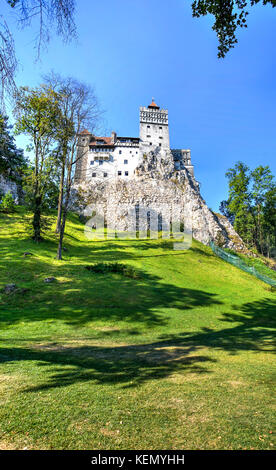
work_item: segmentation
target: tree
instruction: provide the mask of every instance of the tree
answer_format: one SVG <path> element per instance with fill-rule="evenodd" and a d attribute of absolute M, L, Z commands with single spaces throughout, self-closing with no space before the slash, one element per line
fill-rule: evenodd
<path fill-rule="evenodd" d="M 234 227 L 239 234 L 248 245 L 252 245 L 252 220 L 250 195 L 249 186 L 250 181 L 249 168 L 248 166 L 241 162 L 237 162 L 234 168 L 229 169 L 226 174 L 229 186 L 229 198 L 227 202 L 227 208 L 234 217 Z"/>
<path fill-rule="evenodd" d="M 276 5 L 276 0 L 251 0 L 248 2 L 245 0 L 193 0 L 192 7 L 193 16 L 197 17 L 205 16 L 209 13 L 215 17 L 215 21 L 212 28 L 216 33 L 219 41 L 218 50 L 218 58 L 224 58 L 228 51 L 235 46 L 238 41 L 236 35 L 238 28 L 247 28 L 248 4 L 252 7 L 258 3 L 262 2 L 263 6 L 269 4 L 274 8 Z"/>
<path fill-rule="evenodd" d="M 268 166 L 260 166 L 251 172 L 252 184 L 252 201 L 255 223 L 255 244 L 260 252 L 263 253 L 265 240 L 264 239 L 264 206 L 267 202 L 268 191 L 273 190 L 273 176 Z"/>
<path fill-rule="evenodd" d="M 34 151 L 34 166 L 28 174 L 28 182 L 31 194 L 30 198 L 33 211 L 33 219 L 32 223 L 33 229 L 33 239 L 38 242 L 42 239 L 41 232 L 42 222 L 41 213 L 45 199 L 46 189 L 49 184 L 49 174 L 54 166 L 53 155 L 53 147 L 60 118 L 60 111 L 58 105 L 58 95 L 50 88 L 42 85 L 40 88 L 30 89 L 27 87 L 22 87 L 19 91 L 16 98 L 15 112 L 16 122 L 16 132 L 26 134 L 30 139 L 30 145 L 28 149 Z"/>
<path fill-rule="evenodd" d="M 35 46 L 38 58 L 40 54 L 41 48 L 49 42 L 52 33 L 55 32 L 67 42 L 76 36 L 76 28 L 74 20 L 75 8 L 75 0 L 5 0 L 17 15 L 20 27 L 24 28 L 30 25 L 34 19 L 38 19 L 39 25 L 39 30 L 35 39 Z M 12 96 L 16 90 L 15 75 L 17 67 L 17 62 L 13 38 L 6 21 L 4 21 L 0 23 L 0 80 L 1 84 L 0 95 L 2 107 L 4 102 L 4 95 L 5 91 Z"/>
<path fill-rule="evenodd" d="M 264 222 L 263 226 L 264 234 L 264 249 L 266 252 L 267 256 L 271 256 L 276 258 L 276 184 L 266 192 L 263 210 Z"/>
<path fill-rule="evenodd" d="M 23 154 L 23 150 L 17 149 L 13 135 L 11 134 L 11 130 L 12 126 L 8 124 L 8 118 L 4 116 L 0 112 L 0 175 L 15 182 L 19 182 L 23 170 L 26 166 L 27 162 Z"/>
<path fill-rule="evenodd" d="M 83 127 L 95 128 L 99 117 L 99 111 L 97 99 L 92 88 L 72 78 L 63 78 L 55 73 L 45 78 L 47 83 L 57 94 L 59 99 L 58 103 L 60 116 L 56 136 L 56 140 L 59 152 L 61 168 L 57 228 L 59 232 L 59 244 L 57 254 L 57 259 L 62 260 L 62 252 L 63 240 L 73 180 L 73 176 L 75 165 L 80 157 L 77 153 L 77 144 L 80 132 Z"/>
<path fill-rule="evenodd" d="M 227 201 L 222 201 L 220 208 L 221 212 L 228 217 L 236 230 L 250 248 L 254 248 L 261 253 L 268 256 L 275 247 L 276 227 L 276 186 L 274 178 L 269 167 L 260 165 L 252 171 L 243 162 L 237 162 L 234 167 L 228 170 L 226 174 L 228 179 L 229 191 L 229 197 Z"/>
<path fill-rule="evenodd" d="M 4 96 L 5 90 L 10 96 L 13 95 L 16 89 L 16 86 L 14 78 L 17 67 L 17 61 L 15 53 L 14 43 L 13 38 L 6 22 L 4 21 L 0 21 L 0 82 L 1 80 L 0 89 L 0 103 L 3 108 L 4 100 Z"/>

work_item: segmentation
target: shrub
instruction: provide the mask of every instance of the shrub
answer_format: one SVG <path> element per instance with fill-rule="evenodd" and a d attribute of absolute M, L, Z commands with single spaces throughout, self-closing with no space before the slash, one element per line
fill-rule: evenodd
<path fill-rule="evenodd" d="M 97 263 L 97 264 L 86 266 L 86 269 L 94 273 L 103 274 L 110 273 L 114 273 L 123 275 L 123 276 L 131 278 L 136 279 L 140 277 L 140 273 L 131 266 L 118 263 Z"/>
<path fill-rule="evenodd" d="M 13 197 L 11 193 L 9 192 L 7 192 L 3 197 L 0 206 L 0 210 L 3 212 L 9 213 L 14 212 L 15 208 L 15 205 Z"/>

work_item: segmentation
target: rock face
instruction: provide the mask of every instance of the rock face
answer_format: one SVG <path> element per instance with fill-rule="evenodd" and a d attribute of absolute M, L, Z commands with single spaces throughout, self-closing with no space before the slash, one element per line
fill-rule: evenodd
<path fill-rule="evenodd" d="M 20 189 L 15 182 L 12 181 L 6 178 L 5 179 L 3 175 L 0 175 L 0 193 L 5 194 L 9 192 L 11 193 L 16 203 L 18 203 L 20 199 L 21 194 L 20 193 Z"/>
<path fill-rule="evenodd" d="M 153 151 L 143 155 L 143 161 L 136 170 L 135 176 L 127 181 L 113 178 L 109 180 L 95 183 L 91 181 L 75 185 L 73 205 L 82 211 L 90 205 L 90 212 L 86 209 L 85 215 L 89 215 L 97 207 L 97 212 L 105 216 L 108 228 L 114 228 L 118 231 L 126 231 L 130 226 L 137 231 L 137 219 L 141 229 L 146 229 L 149 219 L 154 221 L 154 229 L 167 229 L 175 223 L 184 227 L 185 231 L 192 232 L 192 236 L 197 240 L 207 245 L 212 241 L 222 246 L 240 250 L 245 248 L 241 239 L 234 230 L 231 224 L 225 217 L 214 214 L 207 206 L 200 193 L 199 186 L 192 173 L 183 166 L 176 170 L 174 156 L 170 150 L 161 156 L 158 152 Z M 141 214 L 145 215 L 144 219 Z"/>

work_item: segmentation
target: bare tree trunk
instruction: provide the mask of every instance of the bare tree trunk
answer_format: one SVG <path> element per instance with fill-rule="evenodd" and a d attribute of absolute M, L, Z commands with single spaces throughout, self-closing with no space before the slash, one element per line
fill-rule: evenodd
<path fill-rule="evenodd" d="M 34 234 L 33 237 L 34 241 L 39 242 L 42 240 L 41 233 L 41 196 L 36 194 L 34 198 L 34 207 L 33 222 L 32 222 Z"/>
<path fill-rule="evenodd" d="M 32 222 L 33 230 L 33 240 L 37 242 L 40 242 L 42 238 L 41 237 L 41 204 L 42 200 L 39 189 L 38 171 L 39 157 L 39 151 L 37 142 L 35 142 L 36 151 L 35 160 L 35 182 L 33 198 L 34 207 L 33 212 L 33 218 Z"/>
<path fill-rule="evenodd" d="M 62 221 L 60 229 L 59 244 L 57 252 L 57 256 L 56 259 L 58 260 L 62 260 L 62 255 L 63 241 L 67 216 L 70 197 L 71 187 L 71 182 L 72 184 L 71 178 L 72 168 L 72 164 L 70 164 L 68 170 L 67 178 L 66 191 L 65 200 L 62 213 Z"/>
<path fill-rule="evenodd" d="M 61 174 L 59 191 L 58 210 L 56 227 L 55 233 L 60 233 L 61 226 L 62 212 L 63 195 L 64 189 L 64 185 L 65 165 L 65 161 L 63 161 L 62 166 L 62 170 Z"/>

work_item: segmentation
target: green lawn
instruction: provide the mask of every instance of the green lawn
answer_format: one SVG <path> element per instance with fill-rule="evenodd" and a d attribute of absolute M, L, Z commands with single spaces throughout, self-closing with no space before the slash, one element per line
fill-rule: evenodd
<path fill-rule="evenodd" d="M 26 291 L 0 295 L 0 449 L 273 449 L 273 443 L 273 349 L 273 322 L 276 311 L 275 293 L 261 281 L 214 256 L 210 249 L 197 242 L 187 251 L 174 251 L 171 242 L 159 240 L 105 241 L 92 242 L 84 239 L 83 228 L 76 216 L 71 216 L 67 229 L 63 262 L 55 261 L 57 241 L 54 235 L 48 236 L 46 241 L 38 245 L 29 240 L 24 227 L 24 214 L 22 209 L 12 216 L 0 215 L 0 287 L 13 282 Z M 115 273 L 93 273 L 85 269 L 86 265 L 104 261 L 117 261 L 133 267 L 138 274 L 137 280 Z M 55 276 L 58 282 L 46 284 L 44 278 Z M 22 257 L 25 251 L 32 252 L 33 256 Z"/>

